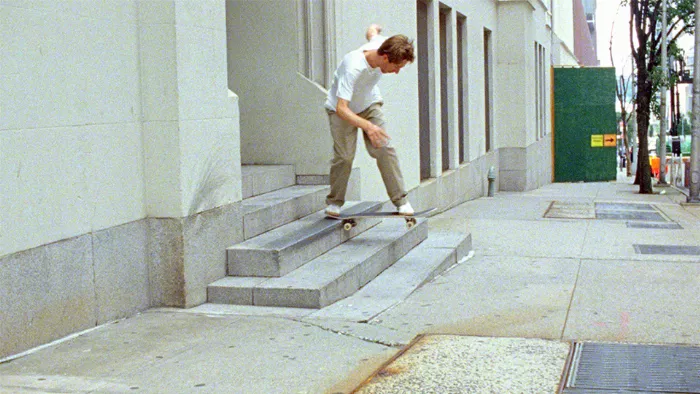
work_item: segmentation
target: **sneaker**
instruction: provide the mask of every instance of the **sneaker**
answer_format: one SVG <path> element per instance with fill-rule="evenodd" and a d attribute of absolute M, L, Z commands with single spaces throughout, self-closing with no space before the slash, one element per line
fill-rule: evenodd
<path fill-rule="evenodd" d="M 398 213 L 401 215 L 410 216 L 414 215 L 414 210 L 409 202 L 407 202 L 399 207 L 398 208 Z"/>
<path fill-rule="evenodd" d="M 340 211 L 341 207 L 337 205 L 333 204 L 328 204 L 325 210 L 325 214 L 328 216 L 335 217 L 339 217 L 340 215 Z"/>

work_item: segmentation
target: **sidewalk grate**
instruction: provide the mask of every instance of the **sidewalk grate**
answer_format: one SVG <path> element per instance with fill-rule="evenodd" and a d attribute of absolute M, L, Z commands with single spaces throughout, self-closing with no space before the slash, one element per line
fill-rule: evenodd
<path fill-rule="evenodd" d="M 603 203 L 581 202 L 553 201 L 545 213 L 543 218 L 568 219 L 588 219 L 621 220 L 647 222 L 654 222 L 665 223 L 669 221 L 660 211 L 651 204 L 633 203 Z"/>
<path fill-rule="evenodd" d="M 630 220 L 643 221 L 662 222 L 666 222 L 666 220 L 661 214 L 657 212 L 637 211 L 596 211 L 596 219 L 617 220 Z"/>
<path fill-rule="evenodd" d="M 666 222 L 668 221 L 655 207 L 650 204 L 632 203 L 595 203 L 595 211 L 597 219 L 614 220 L 628 220 L 635 221 L 658 222 Z"/>
<path fill-rule="evenodd" d="M 656 211 L 654 207 L 650 204 L 632 203 L 595 203 L 596 210 L 610 210 L 614 211 L 623 210 L 649 211 Z"/>
<path fill-rule="evenodd" d="M 575 343 L 562 393 L 567 394 L 610 393 L 700 393 L 700 348 L 688 346 L 643 345 L 629 344 Z"/>
<path fill-rule="evenodd" d="M 627 222 L 626 224 L 627 228 L 650 229 L 684 229 L 681 225 L 677 223 L 666 223 L 644 222 Z"/>
<path fill-rule="evenodd" d="M 700 246 L 674 245 L 660 245 L 638 244 L 634 244 L 635 251 L 639 254 L 643 254 L 647 255 L 651 254 L 658 255 L 700 255 Z"/>

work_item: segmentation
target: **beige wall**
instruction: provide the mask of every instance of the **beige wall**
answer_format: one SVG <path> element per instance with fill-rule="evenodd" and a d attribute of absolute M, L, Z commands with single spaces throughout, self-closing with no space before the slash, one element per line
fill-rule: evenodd
<path fill-rule="evenodd" d="M 135 2 L 91 2 L 41 1 L 31 2 L 0 2 L 0 33 L 3 43 L 0 59 L 0 109 L 0 207 L 0 256 L 139 219 L 144 217 L 143 146 L 140 121 L 141 109 L 138 52 L 138 27 Z"/>
<path fill-rule="evenodd" d="M 224 275 L 223 250 L 241 236 L 239 229 L 225 226 L 242 220 L 236 202 L 240 200 L 240 159 L 237 97 L 227 87 L 225 4 L 222 0 L 183 1 L 143 0 L 81 1 L 38 0 L 34 1 L 0 1 L 0 223 L 0 300 L 1 358 L 86 328 L 130 315 L 154 305 L 189 305 L 204 302 L 206 284 Z"/>
<path fill-rule="evenodd" d="M 574 44 L 573 3 L 573 0 L 554 0 L 554 5 L 552 11 L 552 15 L 554 22 L 553 30 L 555 35 L 566 44 L 569 48 L 573 48 Z"/>
<path fill-rule="evenodd" d="M 4 41 L 0 64 L 3 91 L 0 95 L 0 183 L 3 197 L 0 213 L 0 256 L 152 216 L 179 217 L 240 200 L 240 179 L 236 97 L 229 97 L 226 80 L 225 23 L 222 2 L 114 1 L 108 2 L 48 1 L 6 1 L 1 3 L 0 35 Z M 220 184 L 206 186 L 205 179 L 212 167 Z"/>
<path fill-rule="evenodd" d="M 241 159 L 244 164 L 294 164 L 298 174 L 322 174 L 327 172 L 331 140 L 328 130 L 326 115 L 322 108 L 326 92 L 298 73 L 299 55 L 297 37 L 297 2 L 285 0 L 255 1 L 242 0 L 226 0 L 228 34 L 227 39 L 229 87 L 239 96 L 241 137 Z"/>

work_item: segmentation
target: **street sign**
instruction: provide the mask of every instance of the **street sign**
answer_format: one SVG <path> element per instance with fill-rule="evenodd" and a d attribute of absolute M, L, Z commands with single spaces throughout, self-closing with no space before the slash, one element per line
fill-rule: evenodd
<path fill-rule="evenodd" d="M 604 146 L 607 147 L 616 147 L 616 141 L 617 137 L 616 134 L 604 134 Z"/>
<path fill-rule="evenodd" d="M 603 147 L 604 145 L 604 135 L 598 134 L 593 134 L 595 135 L 591 135 L 591 147 Z"/>

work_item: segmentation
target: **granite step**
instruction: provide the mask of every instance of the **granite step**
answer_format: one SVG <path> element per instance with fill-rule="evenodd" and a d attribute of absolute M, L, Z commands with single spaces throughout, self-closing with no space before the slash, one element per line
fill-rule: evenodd
<path fill-rule="evenodd" d="M 322 308 L 353 294 L 393 264 L 428 237 L 428 224 L 426 219 L 420 219 L 413 228 L 407 229 L 404 220 L 387 219 L 376 226 L 314 259 L 282 277 L 277 278 L 227 277 L 212 283 L 208 288 L 208 298 L 210 303 L 225 303 L 245 305 L 308 308 Z"/>
<path fill-rule="evenodd" d="M 326 218 L 323 211 L 319 211 L 304 218 L 285 225 L 233 246 L 227 249 L 228 275 L 234 276 L 279 277 L 285 275 L 309 261 L 376 225 L 382 220 L 378 219 L 358 221 L 358 225 L 350 231 L 343 230 L 341 221 Z M 382 204 L 378 202 L 347 202 L 343 208 L 343 212 L 350 213 L 355 213 L 378 210 Z"/>
<path fill-rule="evenodd" d="M 242 187 L 243 200 L 249 198 L 292 186 L 296 185 L 296 177 L 294 165 L 241 165 Z"/>
<path fill-rule="evenodd" d="M 472 239 L 471 234 L 448 231 L 431 232 L 428 238 L 354 294 L 307 316 L 308 319 L 335 320 L 344 320 L 358 322 L 366 322 L 388 309 L 401 302 L 416 290 L 448 269 L 467 259 L 472 251 Z"/>
<path fill-rule="evenodd" d="M 325 199 L 330 189 L 326 186 L 307 186 L 295 185 L 247 199 L 242 201 L 244 238 L 246 240 L 316 212 L 325 208 Z"/>

